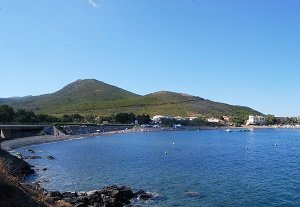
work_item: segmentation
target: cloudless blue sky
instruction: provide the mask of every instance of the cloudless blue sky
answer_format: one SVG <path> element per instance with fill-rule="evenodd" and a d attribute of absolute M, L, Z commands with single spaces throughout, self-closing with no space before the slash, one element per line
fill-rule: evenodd
<path fill-rule="evenodd" d="M 161 90 L 167 90 L 192 94 L 213 100 L 238 105 L 246 105 L 265 113 L 288 116 L 293 115 L 300 115 L 300 97 L 298 92 L 300 80 L 300 0 L 150 0 L 46 0 L 42 1 L 30 0 L 0 0 L 0 70 L 1 84 L 0 97 L 35 95 L 53 92 L 78 79 L 93 78 L 109 83 L 139 94 L 145 94 Z"/>

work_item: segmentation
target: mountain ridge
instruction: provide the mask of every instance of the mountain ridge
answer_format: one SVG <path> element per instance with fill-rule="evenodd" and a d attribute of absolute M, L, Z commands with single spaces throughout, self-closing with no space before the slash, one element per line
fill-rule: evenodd
<path fill-rule="evenodd" d="M 178 93 L 170 91 L 159 91 L 144 95 L 139 95 L 115 86 L 93 79 L 80 79 L 67 85 L 61 89 L 53 93 L 46 94 L 35 96 L 18 97 L 17 99 L 7 98 L 0 99 L 0 104 L 8 104 L 15 108 L 24 108 L 39 113 L 44 113 L 54 115 L 58 115 L 74 113 L 84 114 L 95 114 L 103 116 L 124 112 L 139 114 L 146 113 L 150 115 L 162 114 L 162 115 L 185 116 L 196 116 L 210 114 L 228 115 L 251 114 L 263 114 L 249 107 L 232 105 L 209 100 L 196 96 L 184 93 Z"/>

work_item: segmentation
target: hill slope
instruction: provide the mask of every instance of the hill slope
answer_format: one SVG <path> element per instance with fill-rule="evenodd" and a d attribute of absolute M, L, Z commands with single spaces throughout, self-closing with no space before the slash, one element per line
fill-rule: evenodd
<path fill-rule="evenodd" d="M 56 92 L 51 94 L 47 94 L 39 96 L 32 96 L 20 98 L 11 98 L 6 100 L 2 98 L 2 103 L 5 103 L 11 105 L 16 108 L 24 108 L 35 111 L 40 112 L 45 112 L 49 110 L 53 110 L 66 107 L 70 107 L 77 103 L 84 104 L 93 103 L 107 101 L 112 101 L 124 99 L 128 99 L 138 97 L 139 95 L 130 92 L 94 79 L 87 79 L 85 80 L 78 80 L 66 86 L 60 90 Z"/>
<path fill-rule="evenodd" d="M 108 84 L 92 79 L 87 80 L 79 80 L 66 86 L 62 89 L 54 93 L 38 96 L 32 96 L 20 98 L 4 99 L 0 99 L 0 103 L 5 103 L 11 105 L 16 108 L 24 108 L 35 111 L 39 113 L 44 113 L 58 115 L 75 113 L 86 114 L 109 115 L 121 112 L 131 112 L 137 114 L 146 113 L 152 115 L 160 114 L 164 115 L 183 116 L 196 116 L 202 114 L 219 114 L 226 115 L 249 114 L 262 114 L 248 107 L 236 106 L 215 102 L 191 95 L 164 91 L 154 93 L 143 96 L 138 95 Z"/>

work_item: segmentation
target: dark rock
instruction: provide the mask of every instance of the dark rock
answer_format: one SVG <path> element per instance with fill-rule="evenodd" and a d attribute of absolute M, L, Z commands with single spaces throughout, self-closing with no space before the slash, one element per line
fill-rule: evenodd
<path fill-rule="evenodd" d="M 153 194 L 147 193 L 143 190 L 140 190 L 135 193 L 134 194 L 135 198 L 138 198 L 142 200 L 148 200 L 153 198 L 155 196 L 151 195 Z"/>
<path fill-rule="evenodd" d="M 25 156 L 22 158 L 26 160 L 27 159 L 40 159 L 43 157 L 39 156 Z"/>
<path fill-rule="evenodd" d="M 63 197 L 61 193 L 58 191 L 51 191 L 47 194 L 51 197 L 57 197 L 62 198 Z"/>
<path fill-rule="evenodd" d="M 88 203 L 89 202 L 89 198 L 86 196 L 79 196 L 79 202 L 86 203 Z"/>
<path fill-rule="evenodd" d="M 47 168 L 43 168 L 42 171 L 47 171 L 49 169 Z"/>
<path fill-rule="evenodd" d="M 68 203 L 72 204 L 72 198 L 63 198 L 64 201 Z"/>
<path fill-rule="evenodd" d="M 74 198 L 68 198 L 71 200 L 69 200 L 71 204 L 75 204 L 81 201 L 78 199 L 80 198 L 76 197 Z"/>
<path fill-rule="evenodd" d="M 52 160 L 56 159 L 52 156 L 47 156 L 47 159 Z"/>
<path fill-rule="evenodd" d="M 35 153 L 35 151 L 31 149 L 27 149 L 28 152 Z"/>
<path fill-rule="evenodd" d="M 153 198 L 153 195 L 151 195 L 153 194 L 143 193 L 139 195 L 138 198 L 142 200 L 148 200 Z"/>
<path fill-rule="evenodd" d="M 143 190 L 138 190 L 138 191 L 134 193 L 134 196 L 135 198 L 142 194 L 147 193 Z"/>
<path fill-rule="evenodd" d="M 29 164 L 22 159 L 20 159 L 3 150 L 0 149 L 0 156 L 3 161 L 7 167 L 8 172 L 9 174 L 18 178 L 21 180 L 26 176 L 34 173 L 34 171 Z"/>
<path fill-rule="evenodd" d="M 130 200 L 138 196 L 139 196 L 143 197 L 145 201 L 146 200 L 153 197 L 152 195 L 148 195 L 145 191 L 140 191 L 136 192 L 139 194 L 134 194 L 131 189 L 125 186 L 119 186 L 113 185 L 115 186 L 109 186 L 102 189 L 102 190 L 84 193 L 80 193 L 80 195 L 78 195 L 75 191 L 74 193 L 70 192 L 68 192 L 62 193 L 63 199 L 74 206 L 81 207 L 93 206 L 96 207 L 100 206 L 101 207 L 122 207 L 130 204 Z"/>
<path fill-rule="evenodd" d="M 78 197 L 78 196 L 77 192 L 66 192 L 62 193 L 62 196 L 65 198 L 73 198 Z"/>

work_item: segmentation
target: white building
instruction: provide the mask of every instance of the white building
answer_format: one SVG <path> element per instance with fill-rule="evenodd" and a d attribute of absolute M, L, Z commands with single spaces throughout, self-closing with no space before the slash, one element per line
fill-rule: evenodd
<path fill-rule="evenodd" d="M 191 121 L 198 118 L 199 117 L 187 117 L 187 119 L 189 119 Z"/>
<path fill-rule="evenodd" d="M 247 121 L 246 125 L 264 125 L 266 122 L 266 120 L 264 116 L 256 116 L 250 115 L 248 120 Z"/>
<path fill-rule="evenodd" d="M 174 117 L 170 116 L 156 115 L 152 118 L 152 120 L 154 123 L 158 123 L 162 120 L 160 119 L 174 119 Z"/>
<path fill-rule="evenodd" d="M 210 123 L 218 123 L 221 121 L 219 119 L 215 118 L 209 118 L 206 120 Z"/>

